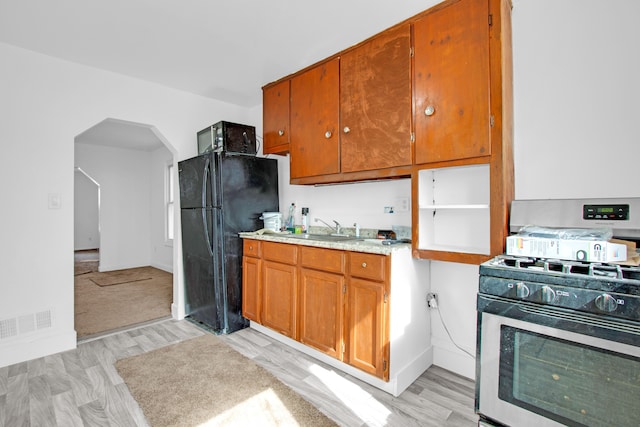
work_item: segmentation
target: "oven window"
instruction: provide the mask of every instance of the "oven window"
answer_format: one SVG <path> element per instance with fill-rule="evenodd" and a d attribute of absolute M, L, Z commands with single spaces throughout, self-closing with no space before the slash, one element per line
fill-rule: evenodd
<path fill-rule="evenodd" d="M 640 360 L 634 357 L 580 344 L 503 325 L 501 326 L 499 392 L 500 399 L 569 426 L 630 426 L 637 427 L 640 423 Z"/>

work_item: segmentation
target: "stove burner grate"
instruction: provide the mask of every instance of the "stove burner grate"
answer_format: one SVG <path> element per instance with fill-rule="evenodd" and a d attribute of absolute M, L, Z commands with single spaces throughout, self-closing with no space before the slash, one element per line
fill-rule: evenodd
<path fill-rule="evenodd" d="M 635 280 L 640 280 L 640 267 L 634 266 L 625 266 L 617 264 L 597 263 L 551 259 L 511 256 L 513 255 L 501 255 L 490 261 L 490 265 L 498 266 L 513 269 L 527 269 L 544 272 L 550 272 L 564 274 L 572 274 L 589 276 L 597 278 L 612 278 L 622 280 L 628 279 Z"/>

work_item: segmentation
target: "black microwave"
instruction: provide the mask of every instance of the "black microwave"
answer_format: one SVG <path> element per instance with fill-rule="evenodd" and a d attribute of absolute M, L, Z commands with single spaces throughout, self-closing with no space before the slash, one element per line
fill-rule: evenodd
<path fill-rule="evenodd" d="M 213 152 L 223 152 L 221 151 L 252 155 L 256 155 L 257 151 L 256 136 L 255 127 L 246 125 L 222 121 L 202 130 L 197 133 L 198 155 Z"/>

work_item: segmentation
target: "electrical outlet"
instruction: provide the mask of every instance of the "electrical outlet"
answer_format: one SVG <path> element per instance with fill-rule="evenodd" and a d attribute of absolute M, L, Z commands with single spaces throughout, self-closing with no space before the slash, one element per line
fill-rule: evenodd
<path fill-rule="evenodd" d="M 399 197 L 401 198 L 396 198 L 395 204 L 397 213 L 398 212 L 405 212 L 409 211 L 410 207 L 410 199 L 407 197 Z"/>
<path fill-rule="evenodd" d="M 431 308 L 438 308 L 438 294 L 436 293 L 428 293 L 426 298 L 428 307 Z"/>

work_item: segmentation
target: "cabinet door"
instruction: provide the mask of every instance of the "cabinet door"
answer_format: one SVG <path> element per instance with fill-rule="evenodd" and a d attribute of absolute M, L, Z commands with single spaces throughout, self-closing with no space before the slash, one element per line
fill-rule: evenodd
<path fill-rule="evenodd" d="M 296 325 L 295 319 L 296 315 L 296 285 L 297 281 L 296 266 L 292 265 L 283 264 L 271 261 L 263 261 L 263 299 L 262 324 L 282 334 L 291 338 L 296 339 L 295 329 Z"/>
<path fill-rule="evenodd" d="M 343 305 L 343 293 L 344 279 L 342 275 L 307 269 L 302 268 L 300 276 L 299 295 L 300 300 L 299 309 L 299 341 L 342 361 L 342 335 L 344 306 Z"/>
<path fill-rule="evenodd" d="M 379 169 L 411 165 L 411 122 L 412 110 L 411 89 L 410 26 L 406 25 L 390 31 L 386 31 L 360 46 L 343 54 L 340 59 L 341 172 L 350 172 Z"/>
<path fill-rule="evenodd" d="M 346 356 L 347 362 L 353 366 L 378 377 L 388 380 L 388 349 L 386 327 L 387 305 L 385 301 L 385 284 L 381 283 L 351 278 L 348 288 L 348 314 L 347 325 L 349 337 Z"/>
<path fill-rule="evenodd" d="M 287 80 L 271 86 L 263 88 L 263 139 L 264 143 L 263 150 L 263 154 L 283 154 L 289 151 L 289 135 L 290 131 L 289 124 L 290 80 Z"/>
<path fill-rule="evenodd" d="M 242 274 L 242 315 L 246 318 L 256 322 L 261 323 L 260 314 L 260 309 L 262 301 L 261 294 L 261 271 L 262 263 L 260 259 L 246 256 L 243 257 Z"/>
<path fill-rule="evenodd" d="M 490 141 L 489 14 L 487 0 L 461 0 L 426 15 L 414 24 L 415 137 L 415 160 L 416 164 L 469 158 L 490 155 Z"/>
<path fill-rule="evenodd" d="M 339 59 L 337 58 L 313 68 L 292 78 L 291 83 L 291 95 L 290 178 L 296 178 L 330 174 L 340 172 L 339 115 Z"/>

